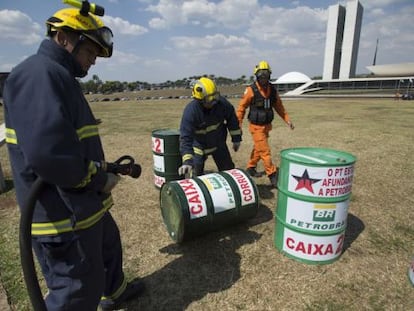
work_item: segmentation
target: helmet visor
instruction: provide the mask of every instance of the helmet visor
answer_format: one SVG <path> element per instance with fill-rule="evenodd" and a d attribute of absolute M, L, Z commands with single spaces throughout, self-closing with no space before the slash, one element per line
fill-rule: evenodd
<path fill-rule="evenodd" d="M 210 95 L 205 96 L 203 100 L 205 104 L 211 106 L 215 105 L 218 101 L 220 96 L 220 93 L 218 92 L 216 92 Z"/>
<path fill-rule="evenodd" d="M 107 27 L 103 27 L 101 28 L 89 31 L 83 31 L 82 34 L 97 43 L 102 48 L 102 52 L 99 56 L 105 57 L 109 57 L 112 55 L 113 43 L 112 39 L 113 37 L 112 31 Z"/>
<path fill-rule="evenodd" d="M 215 92 L 214 94 L 208 95 L 205 97 L 204 96 L 204 101 L 208 104 L 215 104 L 215 102 L 217 102 L 219 98 L 220 94 L 219 92 Z"/>
<path fill-rule="evenodd" d="M 97 30 L 98 35 L 107 46 L 111 46 L 113 43 L 113 34 L 109 27 L 103 27 Z"/>
<path fill-rule="evenodd" d="M 270 74 L 269 70 L 258 70 L 258 72 L 256 74 L 257 78 L 260 79 L 265 79 L 269 80 L 270 78 Z"/>

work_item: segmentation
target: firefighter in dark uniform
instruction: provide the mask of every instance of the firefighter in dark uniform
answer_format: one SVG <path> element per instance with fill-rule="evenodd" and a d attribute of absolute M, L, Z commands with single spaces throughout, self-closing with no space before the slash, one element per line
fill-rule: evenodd
<path fill-rule="evenodd" d="M 226 143 L 228 131 L 230 133 L 233 151 L 237 152 L 240 146 L 241 138 L 241 132 L 234 108 L 230 102 L 220 95 L 213 80 L 203 77 L 194 83 L 192 91 L 193 100 L 185 107 L 182 118 L 180 128 L 180 150 L 182 157 L 182 165 L 177 172 L 182 176 L 191 172 L 193 176 L 203 175 L 205 162 L 210 154 L 213 158 L 219 171 L 227 170 L 235 168 L 233 161 Z"/>
<path fill-rule="evenodd" d="M 249 109 L 248 116 L 249 126 L 249 130 L 252 136 L 254 144 L 247 167 L 247 171 L 252 177 L 260 177 L 256 169 L 257 163 L 262 160 L 266 174 L 271 182 L 272 186 L 277 187 L 278 174 L 277 167 L 273 164 L 271 156 L 271 150 L 268 141 L 269 133 L 272 129 L 272 122 L 274 118 L 274 109 L 288 126 L 293 130 L 294 126 L 289 116 L 284 107 L 275 87 L 270 83 L 271 69 L 269 65 L 266 61 L 261 61 L 254 69 L 255 82 L 246 88 L 237 110 L 237 117 L 241 128 L 247 107 Z"/>
<path fill-rule="evenodd" d="M 48 310 L 96 310 L 99 304 L 103 310 L 115 310 L 123 302 L 141 293 L 145 287 L 140 281 L 127 282 L 122 269 L 122 249 L 119 229 L 109 211 L 113 204 L 111 191 L 120 179 L 117 175 L 104 171 L 101 165 L 105 160 L 96 120 L 83 94 L 77 78 L 86 76 L 97 57 L 111 57 L 113 48 L 112 33 L 97 16 L 90 13 L 82 14 L 76 8 L 67 8 L 58 11 L 46 21 L 48 38 L 41 43 L 37 53 L 25 60 L 14 68 L 6 81 L 3 93 L 5 108 L 6 138 L 18 204 L 21 209 L 28 198 L 31 186 L 38 177 L 46 183 L 38 198 L 34 211 L 32 227 L 33 247 L 48 288 L 45 302 Z"/>

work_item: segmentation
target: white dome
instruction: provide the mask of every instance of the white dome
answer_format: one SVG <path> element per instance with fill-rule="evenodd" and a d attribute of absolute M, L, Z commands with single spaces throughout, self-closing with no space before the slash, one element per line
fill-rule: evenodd
<path fill-rule="evenodd" d="M 279 77 L 276 81 L 276 83 L 305 83 L 312 80 L 309 77 L 302 73 L 298 72 L 289 72 Z"/>

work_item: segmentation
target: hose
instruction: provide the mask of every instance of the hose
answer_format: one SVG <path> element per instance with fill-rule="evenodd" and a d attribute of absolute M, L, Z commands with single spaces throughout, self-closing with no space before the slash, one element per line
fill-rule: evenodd
<path fill-rule="evenodd" d="M 35 311 L 47 311 L 46 305 L 39 285 L 34 262 L 32 248 L 32 240 L 31 229 L 35 205 L 39 195 L 45 185 L 42 179 L 39 176 L 32 185 L 27 200 L 21 210 L 19 234 L 19 241 L 21 265 L 23 270 L 23 274 L 30 300 Z M 133 158 L 129 156 L 123 156 L 113 163 L 105 163 L 105 171 L 115 173 L 113 174 L 127 175 L 133 178 L 138 178 L 141 174 L 141 166 L 135 163 Z"/>
<path fill-rule="evenodd" d="M 47 311 L 46 305 L 39 285 L 34 262 L 33 257 L 31 227 L 35 204 L 40 193 L 45 185 L 41 178 L 37 178 L 32 185 L 28 198 L 21 210 L 19 234 L 20 257 L 24 278 L 31 303 L 35 311 Z"/>

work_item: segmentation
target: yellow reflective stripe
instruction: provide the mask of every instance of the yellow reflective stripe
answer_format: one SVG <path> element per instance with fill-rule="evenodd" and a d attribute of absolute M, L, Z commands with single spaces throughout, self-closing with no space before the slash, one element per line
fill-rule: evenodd
<path fill-rule="evenodd" d="M 32 235 L 38 235 L 36 236 L 43 235 L 48 235 L 61 233 L 68 232 L 73 230 L 72 228 L 70 219 L 66 219 L 61 221 L 49 223 L 32 223 Z"/>
<path fill-rule="evenodd" d="M 220 123 L 216 123 L 218 124 L 211 125 L 204 129 L 203 129 L 196 131 L 195 130 L 195 134 L 207 134 L 209 132 L 216 130 L 220 125 Z"/>
<path fill-rule="evenodd" d="M 112 300 L 116 299 L 125 291 L 127 286 L 127 282 L 125 278 L 126 277 L 124 277 L 122 282 L 120 286 L 112 295 L 108 296 L 103 296 L 102 295 L 101 300 L 106 300 L 110 299 Z"/>
<path fill-rule="evenodd" d="M 98 126 L 96 125 L 87 125 L 77 130 L 77 133 L 79 140 L 83 140 L 82 139 L 94 136 L 96 136 L 99 134 L 98 131 Z"/>
<path fill-rule="evenodd" d="M 190 160 L 194 157 L 193 156 L 192 154 L 185 154 L 184 156 L 183 154 L 182 161 L 183 162 L 184 162 L 188 160 Z"/>
<path fill-rule="evenodd" d="M 67 232 L 80 230 L 89 228 L 98 222 L 107 211 L 111 208 L 113 204 L 113 200 L 112 195 L 103 201 L 103 208 L 99 211 L 93 215 L 81 221 L 77 222 L 74 228 L 72 227 L 70 218 L 66 219 L 55 222 L 45 223 L 32 223 L 32 236 L 52 235 L 61 234 Z"/>
<path fill-rule="evenodd" d="M 97 173 L 97 168 L 94 162 L 92 161 L 90 161 L 88 169 L 88 172 L 86 176 L 79 184 L 75 186 L 75 188 L 79 188 L 84 187 L 91 181 L 91 176 Z"/>
<path fill-rule="evenodd" d="M 17 144 L 17 137 L 14 129 L 8 128 L 6 128 L 5 133 L 6 139 L 6 143 L 13 144 Z"/>
<path fill-rule="evenodd" d="M 235 130 L 230 130 L 229 132 L 231 136 L 240 135 L 241 135 L 241 130 L 239 129 Z"/>
<path fill-rule="evenodd" d="M 77 134 L 80 141 L 81 140 L 90 137 L 99 135 L 98 130 L 98 126 L 96 125 L 87 125 L 77 130 Z M 6 128 L 6 142 L 10 144 L 17 144 L 17 137 L 14 129 L 8 128 Z"/>
<path fill-rule="evenodd" d="M 193 150 L 195 154 L 202 156 L 204 153 L 205 152 L 201 149 L 196 147 L 193 147 Z"/>

